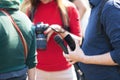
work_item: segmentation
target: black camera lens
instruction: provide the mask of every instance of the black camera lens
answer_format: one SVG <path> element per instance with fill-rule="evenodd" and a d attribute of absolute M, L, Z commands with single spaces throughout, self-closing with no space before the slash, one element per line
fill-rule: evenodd
<path fill-rule="evenodd" d="M 37 44 L 37 49 L 45 50 L 47 46 L 46 34 L 45 36 L 44 31 L 48 28 L 48 24 L 39 23 L 35 25 L 36 38 Z"/>
<path fill-rule="evenodd" d="M 37 43 L 37 49 L 45 50 L 47 46 L 47 42 L 46 37 L 44 34 L 40 34 L 36 36 L 37 38 L 36 37 Z"/>

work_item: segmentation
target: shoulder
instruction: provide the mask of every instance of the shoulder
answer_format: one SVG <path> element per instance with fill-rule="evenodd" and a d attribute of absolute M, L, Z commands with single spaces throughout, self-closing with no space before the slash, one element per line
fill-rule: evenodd
<path fill-rule="evenodd" d="M 108 0 L 105 5 L 103 11 L 102 10 L 103 13 L 109 15 L 107 14 L 111 15 L 109 14 L 115 14 L 113 13 L 119 14 L 120 12 L 120 0 Z"/>
<path fill-rule="evenodd" d="M 63 2 L 65 6 L 65 7 L 70 8 L 76 8 L 76 6 L 74 5 L 75 4 L 67 0 L 64 0 Z"/>
<path fill-rule="evenodd" d="M 18 26 L 20 26 L 22 30 L 23 29 L 30 30 L 32 25 L 32 22 L 31 21 L 26 14 L 19 10 L 20 11 L 18 11 L 15 13 L 14 13 L 13 17 Z"/>
<path fill-rule="evenodd" d="M 120 0 L 108 0 L 103 9 L 101 17 L 102 21 L 101 19 L 102 23 L 107 24 L 105 25 L 112 24 L 110 26 L 114 24 L 120 23 Z"/>
<path fill-rule="evenodd" d="M 105 9 L 113 8 L 114 9 L 120 9 L 120 0 L 108 0 L 105 5 Z"/>
<path fill-rule="evenodd" d="M 71 2 L 67 0 L 64 0 L 64 4 L 67 10 L 67 12 L 69 16 L 69 18 L 75 17 L 78 18 L 79 17 L 79 13 L 77 8 L 74 3 Z M 73 16 L 73 14 L 74 14 L 74 15 Z"/>
<path fill-rule="evenodd" d="M 25 21 L 30 23 L 31 22 L 27 15 L 23 12 L 19 10 L 16 15 L 16 18 L 20 20 L 21 21 Z"/>
<path fill-rule="evenodd" d="M 74 3 L 71 2 L 67 0 L 64 0 L 64 4 L 68 12 L 68 13 L 72 14 L 77 12 L 78 11 Z"/>
<path fill-rule="evenodd" d="M 113 3 L 116 8 L 120 9 L 120 0 L 114 0 L 114 3 Z"/>

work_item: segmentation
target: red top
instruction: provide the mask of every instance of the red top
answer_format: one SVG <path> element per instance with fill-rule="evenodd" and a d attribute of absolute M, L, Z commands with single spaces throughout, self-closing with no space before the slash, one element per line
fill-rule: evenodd
<path fill-rule="evenodd" d="M 54 71 L 63 70 L 69 68 L 71 65 L 67 62 L 63 56 L 63 52 L 61 48 L 59 46 L 54 40 L 54 36 L 57 34 L 54 33 L 50 38 L 48 42 L 47 43 L 47 49 L 43 51 L 41 50 L 37 50 L 38 53 L 37 56 L 38 63 L 36 67 L 43 70 L 50 71 Z M 50 25 L 53 24 L 57 24 L 62 25 L 62 21 L 60 16 L 60 12 L 56 3 L 55 0 L 54 0 L 51 2 L 46 4 L 40 3 L 40 4 L 37 9 L 35 13 L 33 22 L 36 24 L 37 23 L 41 22 L 46 23 Z M 70 28 L 71 32 L 79 36 L 80 36 L 80 22 L 78 18 L 79 18 L 78 13 L 76 10 L 75 6 L 74 5 L 70 3 L 69 7 L 68 8 L 68 14 L 70 22 Z"/>

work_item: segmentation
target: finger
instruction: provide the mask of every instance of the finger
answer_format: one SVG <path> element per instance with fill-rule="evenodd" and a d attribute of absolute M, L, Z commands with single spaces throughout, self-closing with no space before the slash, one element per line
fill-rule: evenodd
<path fill-rule="evenodd" d="M 49 28 L 43 32 L 45 33 L 43 34 L 47 34 L 53 30 L 50 28 Z"/>
<path fill-rule="evenodd" d="M 66 58 L 66 61 L 71 62 L 72 62 L 72 60 L 68 58 Z"/>
<path fill-rule="evenodd" d="M 73 61 L 69 63 L 74 64 L 77 62 Z"/>
<path fill-rule="evenodd" d="M 69 59 L 69 55 L 64 53 L 63 56 L 67 59 Z"/>
<path fill-rule="evenodd" d="M 63 50 L 63 56 L 65 57 L 66 54 L 65 54 Z"/>
<path fill-rule="evenodd" d="M 71 61 L 70 64 L 73 65 L 77 62 Z"/>
<path fill-rule="evenodd" d="M 50 26 L 50 27 L 53 31 L 58 32 L 60 31 L 61 27 L 59 25 L 55 24 L 53 25 Z"/>
<path fill-rule="evenodd" d="M 47 35 L 47 41 L 48 41 L 53 33 L 53 31 L 50 31 Z"/>
<path fill-rule="evenodd" d="M 68 62 L 72 65 L 76 63 L 73 61 Z"/>

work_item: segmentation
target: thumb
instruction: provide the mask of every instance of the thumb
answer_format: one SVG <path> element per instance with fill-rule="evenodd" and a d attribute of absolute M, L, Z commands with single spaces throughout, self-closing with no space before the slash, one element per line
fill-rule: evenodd
<path fill-rule="evenodd" d="M 43 32 L 45 33 L 43 34 L 48 34 L 51 30 L 51 28 L 49 28 Z"/>

